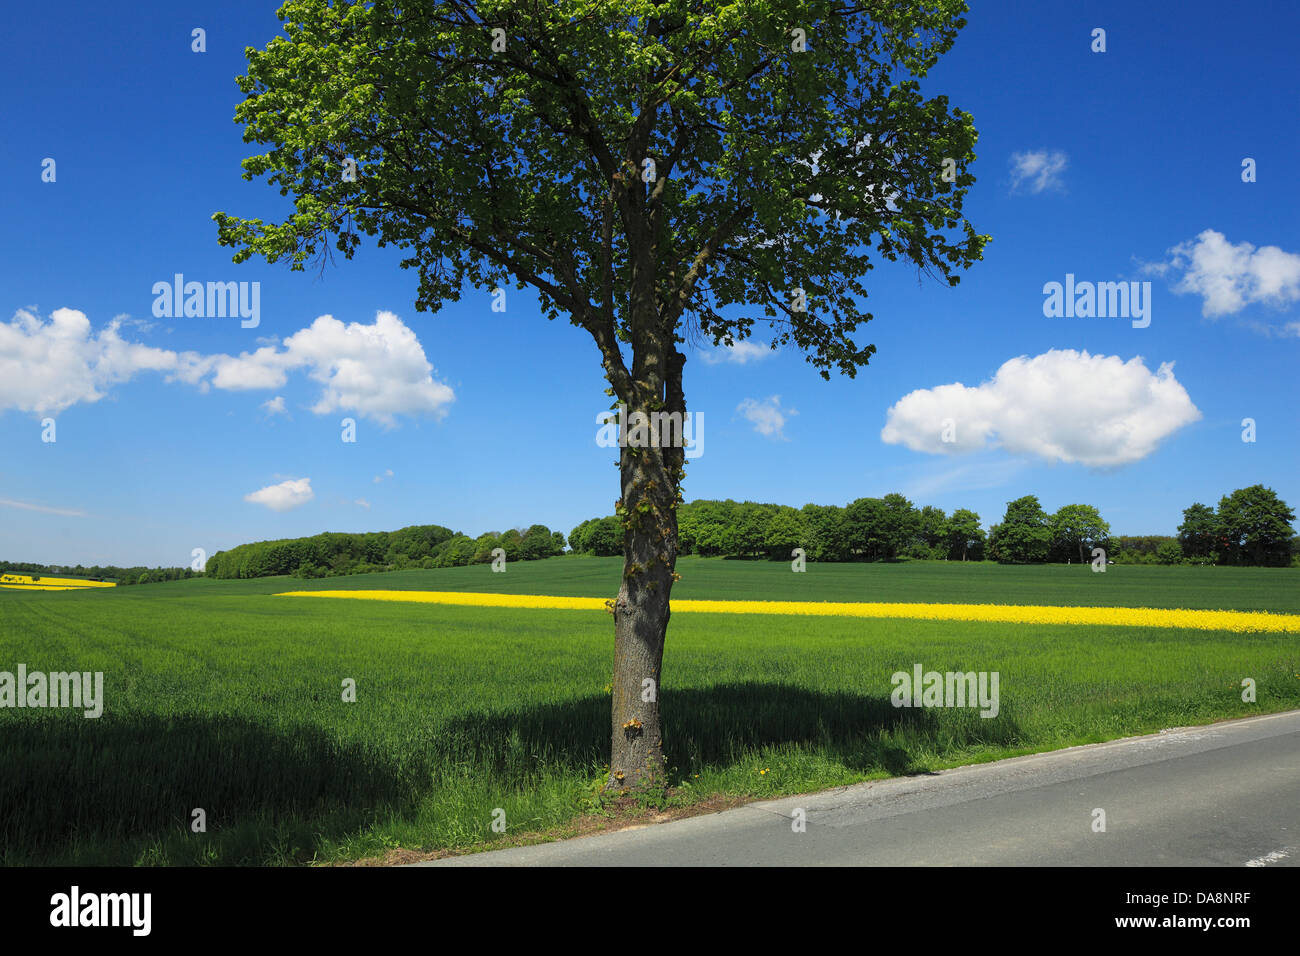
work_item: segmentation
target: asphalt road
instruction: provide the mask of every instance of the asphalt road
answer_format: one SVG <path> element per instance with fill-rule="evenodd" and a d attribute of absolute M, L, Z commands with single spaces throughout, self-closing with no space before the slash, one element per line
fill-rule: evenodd
<path fill-rule="evenodd" d="M 1019 866 L 1300 866 L 1300 711 L 1160 733 L 918 776 L 865 783 L 816 794 L 756 803 L 724 812 L 572 840 L 431 861 L 416 866 L 718 866 L 832 865 Z M 1105 832 L 1095 831 L 1098 808 L 1105 813 Z M 796 833 L 797 810 L 806 813 L 806 828 Z"/>

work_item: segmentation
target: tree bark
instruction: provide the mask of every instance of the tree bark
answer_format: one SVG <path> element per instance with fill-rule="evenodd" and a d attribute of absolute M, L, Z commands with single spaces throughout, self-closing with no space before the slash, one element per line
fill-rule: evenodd
<path fill-rule="evenodd" d="M 665 487 L 662 450 L 624 448 L 621 455 L 623 497 L 622 506 L 629 524 L 625 536 L 625 567 L 615 607 L 615 653 L 611 723 L 612 740 L 609 790 L 647 790 L 665 784 L 664 748 L 659 702 L 664 645 L 670 613 L 670 596 L 675 566 L 676 538 L 675 490 Z"/>
<path fill-rule="evenodd" d="M 662 665 L 677 551 L 677 509 L 684 462 L 684 447 L 665 445 L 661 434 L 657 446 L 620 448 L 621 499 L 618 508 L 625 524 L 625 565 L 619 592 L 613 606 L 615 621 L 615 656 L 612 686 L 610 774 L 606 786 L 611 791 L 661 789 L 667 784 L 660 706 Z M 663 400 L 654 399 L 626 413 L 662 411 L 680 414 L 685 429 L 685 403 L 681 385 L 684 359 L 671 345 L 667 350 Z"/>

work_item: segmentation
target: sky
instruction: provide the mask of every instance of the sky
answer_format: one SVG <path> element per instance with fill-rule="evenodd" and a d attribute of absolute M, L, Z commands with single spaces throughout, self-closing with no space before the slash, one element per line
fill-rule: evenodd
<path fill-rule="evenodd" d="M 597 416 L 609 406 L 597 350 L 586 331 L 544 319 L 530 294 L 509 288 L 503 312 L 475 288 L 431 314 L 415 311 L 416 275 L 372 243 L 319 274 L 253 259 L 237 265 L 217 242 L 213 212 L 273 218 L 279 198 L 265 180 L 243 181 L 239 161 L 256 152 L 233 119 L 246 46 L 263 47 L 281 29 L 272 4 L 142 3 L 30 5 L 6 30 L 0 309 L 0 560 L 175 567 L 246 541 L 434 523 L 474 535 L 540 523 L 565 533 L 585 518 L 611 513 L 618 494 L 615 450 L 597 446 Z M 878 351 L 854 379 L 823 380 L 793 347 L 772 351 L 764 329 L 740 348 L 691 350 L 686 368 L 687 407 L 703 418 L 703 443 L 689 463 L 684 497 L 829 504 L 901 491 L 918 505 L 975 509 L 988 527 L 1011 499 L 1035 493 L 1048 511 L 1076 501 L 1097 506 L 1115 534 L 1174 534 L 1184 508 L 1260 482 L 1300 505 L 1296 376 L 1300 351 L 1300 206 L 1296 191 L 1299 7 L 1292 3 L 977 2 L 956 45 L 922 84 L 973 115 L 980 136 L 965 216 L 993 241 L 955 289 L 885 261 L 872 272 L 865 307 L 876 316 L 856 337 Z M 187 281 L 258 283 L 257 326 L 249 318 L 156 316 L 154 285 Z M 1073 283 L 1151 283 L 1125 316 L 1050 314 L 1050 285 Z M 192 50 L 194 28 L 205 30 L 205 52 Z"/>

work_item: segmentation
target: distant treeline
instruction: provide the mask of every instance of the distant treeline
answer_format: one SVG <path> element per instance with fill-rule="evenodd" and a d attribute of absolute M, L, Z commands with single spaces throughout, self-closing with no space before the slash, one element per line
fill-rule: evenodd
<path fill-rule="evenodd" d="M 1008 503 L 1003 519 L 984 532 L 977 512 L 959 508 L 950 515 L 932 505 L 919 508 L 901 494 L 858 499 L 844 507 L 809 504 L 800 509 L 782 505 L 726 500 L 696 500 L 678 507 L 679 554 L 790 560 L 793 549 L 802 548 L 810 561 L 993 560 L 1005 563 L 1092 562 L 1094 548 L 1104 549 L 1107 559 L 1119 564 L 1171 564 L 1188 563 L 1277 566 L 1300 562 L 1300 541 L 1291 525 L 1296 515 L 1272 490 L 1257 484 L 1222 497 L 1217 509 L 1197 502 L 1186 509 L 1177 535 L 1112 536 L 1110 527 L 1093 505 L 1069 504 L 1048 515 L 1033 494 Z M 585 521 L 573 529 L 567 541 L 574 552 L 601 555 L 622 555 L 623 533 L 618 517 L 610 516 Z"/>
<path fill-rule="evenodd" d="M 198 576 L 190 567 L 180 568 L 149 568 L 141 566 L 128 568 L 114 566 L 48 565 L 26 562 L 14 562 L 0 561 L 0 573 L 20 573 L 82 577 L 107 581 L 113 581 L 122 586 L 127 585 L 186 579 Z"/>
<path fill-rule="evenodd" d="M 950 515 L 932 505 L 918 508 L 902 494 L 858 499 L 843 507 L 807 504 L 803 508 L 732 500 L 695 500 L 678 507 L 679 554 L 790 561 L 793 549 L 802 548 L 809 561 L 992 560 L 1007 563 L 1091 562 L 1093 548 L 1103 548 L 1108 559 L 1118 564 L 1212 564 L 1273 566 L 1300 565 L 1300 541 L 1291 525 L 1296 515 L 1271 489 L 1256 484 L 1222 496 L 1217 509 L 1197 502 L 1185 509 L 1177 535 L 1112 536 L 1110 527 L 1093 505 L 1069 504 L 1048 515 L 1033 494 L 1009 502 L 1002 520 L 984 531 L 978 513 L 958 508 Z M 207 558 L 205 575 L 220 578 L 254 578 L 277 574 L 311 578 L 416 568 L 428 569 L 491 562 L 494 550 L 501 547 L 508 561 L 533 560 L 564 554 L 566 537 L 538 523 L 526 529 L 491 532 L 472 538 L 438 525 L 417 525 L 390 532 L 336 533 L 243 544 Z M 0 561 L 0 572 L 77 575 L 129 585 L 201 576 L 190 568 L 164 568 L 50 565 Z M 587 519 L 572 530 L 566 541 L 574 554 L 622 556 L 624 531 L 618 516 Z"/>
<path fill-rule="evenodd" d="M 502 548 L 507 561 L 534 560 L 564 553 L 564 536 L 537 523 L 524 531 L 489 532 L 474 539 L 438 525 L 417 525 L 390 532 L 358 533 L 324 533 L 309 537 L 249 543 L 213 555 L 206 561 L 206 575 L 219 578 L 254 578 L 273 575 L 290 575 L 302 578 L 312 578 L 414 568 L 439 568 L 491 562 L 494 548 Z"/>

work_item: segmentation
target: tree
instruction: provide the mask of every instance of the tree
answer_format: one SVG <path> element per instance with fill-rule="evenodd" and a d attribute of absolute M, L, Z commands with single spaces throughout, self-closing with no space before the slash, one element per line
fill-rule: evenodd
<path fill-rule="evenodd" d="M 971 557 L 978 560 L 984 548 L 985 536 L 980 524 L 979 514 L 966 509 L 956 509 L 945 525 L 945 541 L 950 559 L 955 560 L 959 557 L 964 561 Z"/>
<path fill-rule="evenodd" d="M 1181 548 L 1176 541 L 1168 541 L 1161 544 L 1157 549 L 1156 556 L 1158 563 L 1162 565 L 1175 565 L 1180 563 L 1183 559 L 1183 553 Z"/>
<path fill-rule="evenodd" d="M 568 544 L 571 550 L 576 553 L 581 553 L 584 549 L 583 540 L 589 526 L 599 519 L 593 519 L 584 520 L 570 532 L 568 539 Z"/>
<path fill-rule="evenodd" d="M 1036 496 L 1030 495 L 1009 502 L 1002 522 L 996 527 L 998 555 L 997 560 L 1009 563 L 1022 563 L 1043 562 L 1047 558 L 1050 541 L 1048 519 Z"/>
<path fill-rule="evenodd" d="M 519 545 L 520 557 L 525 560 L 535 560 L 545 558 L 559 552 L 555 551 L 553 538 L 550 530 L 546 525 L 535 524 L 527 529 Z M 559 550 L 563 550 L 563 536 Z"/>
<path fill-rule="evenodd" d="M 1051 560 L 1061 561 L 1077 559 L 1081 563 L 1088 563 L 1093 548 L 1106 542 L 1110 533 L 1109 524 L 1104 521 L 1095 507 L 1082 504 L 1063 505 L 1050 519 L 1049 524 L 1051 540 Z"/>
<path fill-rule="evenodd" d="M 705 502 L 703 507 L 699 510 L 696 538 L 698 554 L 708 556 L 740 554 L 740 546 L 738 535 L 738 517 L 739 507 L 736 502 L 729 499 L 721 502 Z"/>
<path fill-rule="evenodd" d="M 851 557 L 851 546 L 845 516 L 844 509 L 836 506 L 822 506 L 807 503 L 801 510 L 810 540 L 807 549 L 810 557 L 817 561 L 848 561 Z"/>
<path fill-rule="evenodd" d="M 919 510 L 917 538 L 934 557 L 941 557 L 944 555 L 935 552 L 941 551 L 945 542 L 945 533 L 947 521 L 945 513 L 941 508 L 927 505 Z"/>
<path fill-rule="evenodd" d="M 492 551 L 500 546 L 499 535 L 495 532 L 486 532 L 475 539 L 475 551 L 472 559 L 472 563 L 488 563 L 493 560 Z"/>
<path fill-rule="evenodd" d="M 873 257 L 900 259 L 954 286 L 988 241 L 962 215 L 976 135 L 971 116 L 921 92 L 919 81 L 951 46 L 964 22 L 962 0 L 912 0 L 856 6 L 833 0 L 739 0 L 724 5 L 696 0 L 562 0 L 546 4 L 498 0 L 286 0 L 278 12 L 287 33 L 249 55 L 236 117 L 247 140 L 269 148 L 243 161 L 245 179 L 265 175 L 295 206 L 279 224 L 215 213 L 219 239 L 240 263 L 255 254 L 298 270 L 337 251 L 351 259 L 365 235 L 406 251 L 401 266 L 417 269 L 419 311 L 459 298 L 467 283 L 483 290 L 532 287 L 548 320 L 563 316 L 594 339 L 612 395 L 629 416 L 687 413 L 683 376 L 687 333 L 727 346 L 750 336 L 755 320 L 773 322 L 773 345 L 796 345 L 825 379 L 835 370 L 852 377 L 875 351 L 854 341 Z M 610 789 L 662 784 L 664 765 L 658 694 L 643 694 L 644 679 L 659 681 L 677 551 L 676 510 L 685 465 L 683 447 L 628 444 L 618 452 L 625 570 L 615 604 Z"/>
<path fill-rule="evenodd" d="M 736 519 L 733 526 L 737 553 L 742 556 L 749 556 L 765 551 L 766 529 L 768 524 L 775 513 L 775 507 L 751 502 L 744 502 L 738 507 Z"/>
<path fill-rule="evenodd" d="M 1178 541 L 1183 555 L 1189 558 L 1208 558 L 1214 553 L 1219 535 L 1218 518 L 1213 507 L 1198 503 L 1194 503 L 1183 511 L 1183 521 L 1178 527 Z"/>
<path fill-rule="evenodd" d="M 614 516 L 609 516 L 593 523 L 589 527 L 584 541 L 586 550 L 600 556 L 614 556 L 623 552 L 623 529 L 618 518 Z"/>
<path fill-rule="evenodd" d="M 1228 563 L 1241 564 L 1286 566 L 1290 559 L 1290 541 L 1295 532 L 1291 525 L 1296 516 L 1288 505 L 1271 489 L 1257 484 L 1234 492 L 1221 498 L 1218 509 L 1219 532 L 1226 545 L 1224 556 Z"/>
<path fill-rule="evenodd" d="M 789 560 L 794 549 L 798 547 L 804 547 L 807 553 L 807 531 L 802 513 L 793 507 L 778 506 L 765 526 L 764 548 L 769 558 L 777 560 Z"/>
<path fill-rule="evenodd" d="M 882 500 L 880 514 L 881 518 L 880 535 L 886 560 L 892 560 L 899 556 L 918 535 L 920 530 L 920 516 L 910 500 L 900 494 L 892 493 L 886 495 Z"/>
<path fill-rule="evenodd" d="M 866 560 L 875 560 L 883 555 L 885 546 L 884 541 L 884 505 L 881 499 L 873 498 L 859 498 L 848 504 L 844 510 L 845 528 L 852 552 L 861 554 Z"/>

